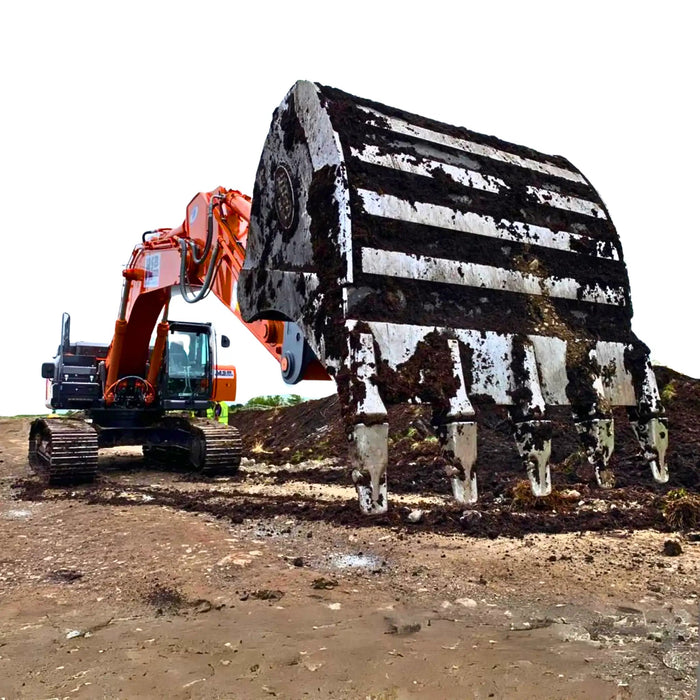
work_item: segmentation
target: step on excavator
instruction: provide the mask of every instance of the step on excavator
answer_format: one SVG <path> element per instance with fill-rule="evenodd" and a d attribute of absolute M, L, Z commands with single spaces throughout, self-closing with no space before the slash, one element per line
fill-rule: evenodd
<path fill-rule="evenodd" d="M 336 383 L 351 449 L 351 472 L 362 512 L 375 514 L 387 511 L 388 405 L 400 402 L 430 403 L 455 500 L 466 505 L 477 501 L 477 405 L 487 403 L 508 407 L 515 442 L 535 496 L 550 494 L 551 425 L 546 408 L 569 404 L 583 446 L 601 488 L 612 488 L 615 479 L 608 463 L 614 447 L 613 407 L 625 406 L 654 480 L 667 482 L 668 425 L 645 344 L 633 334 L 630 289 L 619 237 L 604 203 L 587 178 L 567 160 L 367 100 L 324 86 L 302 80 L 294 85 L 274 114 L 258 168 L 251 206 L 241 193 L 220 189 L 194 198 L 182 227 L 146 235 L 128 265 L 121 314 L 104 361 L 92 350 L 90 421 L 75 430 L 98 435 L 94 445 L 111 444 L 107 436 L 113 421 L 140 422 L 161 426 L 168 408 L 190 408 L 193 396 L 170 393 L 172 349 L 164 340 L 177 325 L 167 320 L 168 297 L 174 289 L 193 301 L 213 290 L 279 361 L 286 382 L 330 376 Z M 160 429 L 146 426 L 140 442 L 167 459 L 175 448 L 206 468 L 207 440 L 200 425 L 188 421 L 180 441 L 153 439 Z M 67 464 L 82 443 L 46 419 L 33 425 L 29 456 L 46 466 L 58 441 Z M 53 408 L 66 407 L 62 368 L 81 348 L 64 344 L 51 371 Z M 162 311 L 155 345 L 149 352 L 148 337 Z M 212 398 L 213 381 L 201 392 Z"/>

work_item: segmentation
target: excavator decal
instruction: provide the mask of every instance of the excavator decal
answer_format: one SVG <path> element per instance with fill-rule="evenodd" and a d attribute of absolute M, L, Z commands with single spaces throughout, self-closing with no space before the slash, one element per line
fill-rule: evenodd
<path fill-rule="evenodd" d="M 144 288 L 149 289 L 158 287 L 160 283 L 160 254 L 156 253 L 151 254 L 146 256 L 144 268 L 145 273 L 144 284 Z"/>

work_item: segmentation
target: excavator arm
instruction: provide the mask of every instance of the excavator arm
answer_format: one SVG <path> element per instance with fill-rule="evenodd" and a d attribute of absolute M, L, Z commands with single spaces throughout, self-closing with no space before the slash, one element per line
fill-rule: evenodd
<path fill-rule="evenodd" d="M 176 290 L 186 302 L 193 303 L 213 292 L 234 314 L 280 364 L 284 376 L 295 359 L 293 352 L 284 348 L 285 331 L 291 326 L 282 320 L 268 319 L 246 323 L 241 318 L 236 299 L 236 288 L 244 259 L 251 205 L 249 197 L 236 190 L 220 188 L 196 195 L 188 205 L 185 220 L 176 228 L 151 231 L 144 234 L 141 243 L 134 248 L 127 266 L 123 272 L 124 284 L 120 308 L 113 339 L 106 360 L 105 403 L 110 406 L 114 399 L 114 388 L 121 377 L 136 376 L 145 378 L 150 387 L 154 387 L 163 358 L 168 327 L 167 316 L 171 294 Z M 329 378 L 318 361 L 310 357 L 307 350 L 305 366 L 294 380 Z M 149 355 L 149 342 L 157 323 L 156 341 Z"/>

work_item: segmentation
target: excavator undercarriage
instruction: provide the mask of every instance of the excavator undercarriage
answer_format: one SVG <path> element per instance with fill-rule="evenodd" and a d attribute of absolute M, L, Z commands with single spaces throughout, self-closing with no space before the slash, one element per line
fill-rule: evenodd
<path fill-rule="evenodd" d="M 31 425 L 29 443 L 29 464 L 33 471 L 46 477 L 49 484 L 58 486 L 92 481 L 97 474 L 98 448 L 141 444 L 147 465 L 156 467 L 194 470 L 206 476 L 231 476 L 237 472 L 240 464 L 242 445 L 238 429 L 205 419 L 191 419 L 176 417 L 162 417 L 158 422 L 136 431 L 114 428 L 103 428 L 94 422 L 81 419 L 38 419 Z"/>
<path fill-rule="evenodd" d="M 231 476 L 239 470 L 242 446 L 237 428 L 208 420 L 164 416 L 158 422 L 135 431 L 118 428 L 103 428 L 93 421 L 78 419 L 39 419 L 32 422 L 29 441 L 29 464 L 32 470 L 46 477 L 48 484 L 58 486 L 92 481 L 97 474 L 98 448 L 141 444 L 147 465 L 156 467 L 194 470 L 206 476 Z"/>

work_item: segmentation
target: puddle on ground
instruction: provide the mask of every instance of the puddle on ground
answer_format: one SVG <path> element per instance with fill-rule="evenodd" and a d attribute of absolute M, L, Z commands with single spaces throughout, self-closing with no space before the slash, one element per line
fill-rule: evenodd
<path fill-rule="evenodd" d="M 362 569 L 375 570 L 381 568 L 385 563 L 383 559 L 376 555 L 368 554 L 337 554 L 330 557 L 330 563 L 333 568 L 344 569 Z"/>

